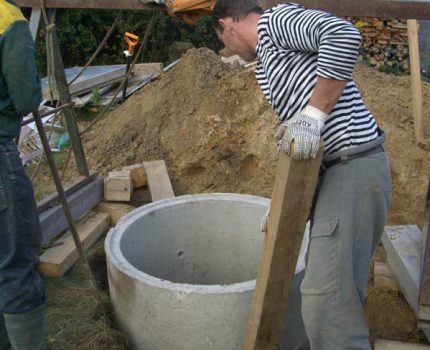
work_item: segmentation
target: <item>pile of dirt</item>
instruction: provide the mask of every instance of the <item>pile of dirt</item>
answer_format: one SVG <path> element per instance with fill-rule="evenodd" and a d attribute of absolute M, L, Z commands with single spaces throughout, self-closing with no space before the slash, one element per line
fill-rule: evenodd
<path fill-rule="evenodd" d="M 139 162 L 161 159 L 166 161 L 176 195 L 208 192 L 227 192 L 246 193 L 270 197 L 277 156 L 273 137 L 277 124 L 277 118 L 267 103 L 256 82 L 253 72 L 239 69 L 223 63 L 215 53 L 207 49 L 190 49 L 179 64 L 156 81 L 146 86 L 93 128 L 84 139 L 90 167 L 104 174 L 111 170 Z M 387 135 L 386 149 L 392 163 L 393 197 L 389 220 L 390 224 L 422 224 L 426 189 L 430 172 L 429 152 L 419 147 L 415 142 L 409 77 L 389 76 L 359 63 L 354 75 L 366 103 Z M 423 83 L 424 116 L 429 113 L 430 84 Z"/>
<path fill-rule="evenodd" d="M 166 161 L 176 195 L 206 192 L 225 192 L 248 193 L 270 197 L 273 180 L 273 174 L 276 163 L 276 149 L 273 137 L 276 126 L 276 118 L 258 87 L 252 71 L 241 71 L 223 63 L 215 53 L 207 49 L 194 49 L 188 51 L 179 64 L 159 79 L 144 88 L 97 125 L 85 138 L 85 144 L 90 166 L 104 173 L 115 168 L 144 161 L 162 159 Z"/>
<path fill-rule="evenodd" d="M 224 64 L 216 54 L 206 49 L 192 49 L 184 56 L 179 64 L 156 81 L 146 86 L 93 128 L 85 137 L 84 143 L 89 161 L 90 168 L 99 170 L 103 174 L 126 165 L 160 159 L 166 161 L 176 195 L 210 192 L 226 192 L 245 193 L 270 197 L 275 173 L 277 154 L 273 136 L 277 125 L 277 118 L 267 103 L 256 82 L 253 71 L 240 69 Z M 365 102 L 387 134 L 386 149 L 391 160 L 393 183 L 393 198 L 389 224 L 422 224 L 425 198 L 430 172 L 430 162 L 429 151 L 418 146 L 415 142 L 409 77 L 388 76 L 359 63 L 355 72 L 355 78 L 363 94 Z M 371 287 L 366 307 L 366 312 L 373 335 L 389 339 L 408 340 L 422 340 L 422 335 L 417 331 L 415 320 L 403 298 Z M 428 98 L 430 94 L 430 84 L 423 84 L 424 116 L 429 114 Z"/>

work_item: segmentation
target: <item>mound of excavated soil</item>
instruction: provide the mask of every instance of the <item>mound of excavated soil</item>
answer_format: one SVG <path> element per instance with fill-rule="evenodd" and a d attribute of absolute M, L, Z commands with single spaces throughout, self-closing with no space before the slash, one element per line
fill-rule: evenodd
<path fill-rule="evenodd" d="M 176 195 L 204 192 L 234 192 L 270 196 L 276 159 L 276 149 L 273 136 L 276 125 L 276 118 L 266 102 L 255 81 L 252 71 L 239 71 L 223 63 L 215 53 L 207 49 L 192 49 L 186 54 L 178 65 L 155 82 L 145 87 L 96 126 L 85 138 L 90 167 L 98 169 L 103 172 L 129 164 L 158 159 L 162 159 L 166 161 Z"/>
<path fill-rule="evenodd" d="M 156 81 L 146 86 L 98 124 L 84 139 L 90 167 L 103 173 L 122 166 L 151 160 L 162 159 L 166 161 L 176 195 L 206 192 L 229 192 L 246 193 L 270 197 L 277 155 L 273 136 L 278 120 L 268 105 L 255 80 L 253 72 L 233 68 L 223 63 L 215 53 L 207 49 L 193 49 L 188 51 L 179 64 Z M 415 144 L 409 77 L 388 76 L 358 63 L 355 78 L 363 94 L 366 104 L 374 114 L 387 135 L 386 148 L 392 162 L 393 188 L 393 198 L 389 222 L 395 224 L 422 223 L 425 197 L 430 171 L 428 152 Z M 430 96 L 430 84 L 423 84 L 424 115 L 429 115 L 430 108 L 427 102 Z"/>

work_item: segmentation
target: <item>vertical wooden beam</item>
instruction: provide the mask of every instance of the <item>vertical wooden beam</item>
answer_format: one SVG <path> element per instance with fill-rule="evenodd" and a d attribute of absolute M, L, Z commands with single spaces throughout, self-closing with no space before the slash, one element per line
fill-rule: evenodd
<path fill-rule="evenodd" d="M 277 168 L 266 235 L 260 262 L 258 276 L 248 323 L 248 327 L 244 345 L 244 350 L 267 350 L 275 348 L 284 317 L 301 245 L 317 182 L 318 175 L 322 159 L 323 151 L 322 146 L 315 160 L 295 160 L 280 152 Z"/>
<path fill-rule="evenodd" d="M 89 172 L 79 131 L 74 110 L 70 107 L 66 107 L 64 110 L 65 119 L 72 147 L 79 172 L 85 176 L 89 176 Z M 57 34 L 54 27 L 52 35 L 53 37 L 53 46 L 54 74 L 55 82 L 59 97 L 60 102 L 62 105 L 71 102 L 71 97 L 69 91 L 64 69 L 64 66 Z"/>
<path fill-rule="evenodd" d="M 36 43 L 37 37 L 39 31 L 42 12 L 40 8 L 32 8 L 31 16 L 30 18 L 29 25 L 32 37 L 34 42 Z"/>
<path fill-rule="evenodd" d="M 409 19 L 407 20 L 408 32 L 409 48 L 410 60 L 411 80 L 412 96 L 414 120 L 415 132 L 416 141 L 420 144 L 424 143 L 424 128 L 423 121 L 422 100 L 421 79 L 418 36 L 418 27 L 417 20 Z"/>
<path fill-rule="evenodd" d="M 430 223 L 430 183 L 427 191 L 427 195 L 425 215 L 425 221 L 423 229 L 423 243 L 422 254 L 421 277 L 420 283 L 419 304 L 421 305 L 430 306 L 430 241 L 429 237 Z"/>

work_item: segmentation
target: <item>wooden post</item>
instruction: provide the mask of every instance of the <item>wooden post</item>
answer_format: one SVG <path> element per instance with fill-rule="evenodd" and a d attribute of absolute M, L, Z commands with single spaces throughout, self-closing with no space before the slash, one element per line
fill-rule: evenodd
<path fill-rule="evenodd" d="M 323 153 L 323 146 L 315 159 L 307 160 L 295 160 L 280 152 L 277 168 L 266 235 L 260 262 L 258 276 L 248 323 L 248 327 L 243 350 L 265 350 L 274 349 L 278 340 L 278 336 L 283 320 L 305 229 L 315 190 Z"/>
<path fill-rule="evenodd" d="M 420 144 L 424 143 L 423 113 L 422 108 L 421 74 L 420 69 L 419 47 L 418 36 L 418 27 L 417 20 L 407 19 L 409 47 L 410 61 L 411 81 L 412 95 L 413 109 L 415 132 L 416 141 Z"/>
<path fill-rule="evenodd" d="M 419 304 L 421 305 L 430 306 L 430 241 L 429 237 L 430 223 L 430 182 L 427 192 L 425 215 L 425 221 L 424 226 L 422 231 L 423 233 L 422 257 L 421 274 L 420 285 Z"/>
<path fill-rule="evenodd" d="M 89 172 L 81 140 L 74 110 L 70 107 L 65 107 L 64 110 L 65 119 L 71 143 L 78 169 L 80 173 L 86 176 L 89 176 Z M 53 28 L 52 38 L 52 42 L 54 66 L 54 75 L 56 88 L 58 92 L 60 103 L 63 105 L 71 102 L 71 99 L 65 74 L 64 67 L 57 35 L 55 28 Z"/>

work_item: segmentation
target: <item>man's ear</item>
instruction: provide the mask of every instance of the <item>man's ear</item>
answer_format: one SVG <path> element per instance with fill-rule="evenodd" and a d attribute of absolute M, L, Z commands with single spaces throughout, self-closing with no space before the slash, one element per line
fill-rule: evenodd
<path fill-rule="evenodd" d="M 223 29 L 223 31 L 228 31 L 228 33 L 231 33 L 232 29 L 232 19 L 230 18 L 223 18 L 218 20 L 219 23 Z"/>

